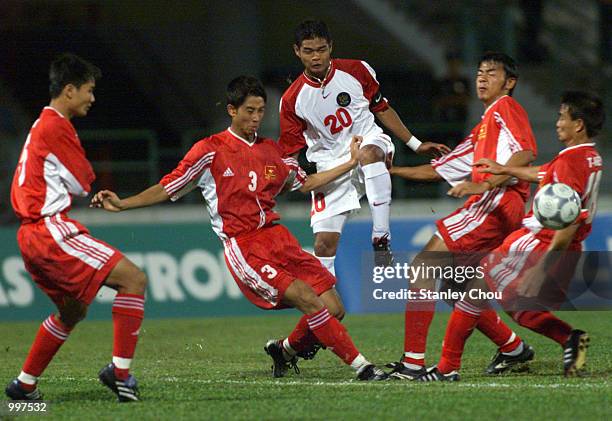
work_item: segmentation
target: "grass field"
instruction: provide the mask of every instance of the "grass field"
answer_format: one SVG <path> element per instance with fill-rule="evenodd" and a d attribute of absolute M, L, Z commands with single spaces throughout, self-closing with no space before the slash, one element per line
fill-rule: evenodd
<path fill-rule="evenodd" d="M 521 329 L 516 329 L 537 351 L 529 371 L 497 377 L 486 376 L 482 372 L 494 352 L 494 346 L 478 333 L 474 334 L 467 346 L 461 382 L 428 384 L 394 381 L 373 383 L 355 381 L 353 372 L 329 352 L 320 352 L 315 360 L 300 362 L 301 374 L 289 373 L 287 377 L 276 380 L 271 378 L 269 357 L 261 350 L 266 340 L 286 334 L 297 320 L 296 314 L 271 314 L 247 318 L 217 318 L 182 320 L 145 320 L 133 370 L 140 382 L 142 403 L 119 405 L 112 394 L 97 382 L 97 371 L 109 360 L 112 346 L 112 326 L 110 322 L 83 322 L 60 351 L 41 380 L 41 389 L 51 403 L 49 419 L 336 419 L 575 419 L 610 419 L 612 415 L 612 312 L 571 312 L 561 314 L 564 319 L 591 333 L 586 377 L 567 379 L 561 376 L 561 348 L 551 341 Z M 349 315 L 346 323 L 358 347 L 372 362 L 383 363 L 398 359 L 401 353 L 403 338 L 403 315 Z M 0 323 L 0 379 L 6 383 L 17 375 L 39 323 Z M 429 343 L 429 362 L 434 363 L 438 358 L 446 314 L 438 314 L 434 320 Z"/>

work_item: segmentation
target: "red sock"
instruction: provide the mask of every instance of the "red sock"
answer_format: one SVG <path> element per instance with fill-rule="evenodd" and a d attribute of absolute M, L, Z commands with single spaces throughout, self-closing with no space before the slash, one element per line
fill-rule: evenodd
<path fill-rule="evenodd" d="M 114 330 L 113 359 L 115 375 L 119 380 L 126 380 L 129 374 L 130 364 L 134 354 L 140 331 L 140 327 L 144 316 L 144 296 L 135 294 L 117 294 L 113 303 L 112 312 Z"/>
<path fill-rule="evenodd" d="M 513 319 L 519 323 L 520 325 L 540 334 L 550 338 L 563 346 L 568 339 L 573 329 L 570 325 L 558 318 L 550 312 L 546 311 L 520 311 L 512 314 Z"/>
<path fill-rule="evenodd" d="M 346 364 L 350 365 L 359 354 L 350 336 L 344 326 L 335 318 L 330 315 L 327 308 L 324 308 L 319 311 L 306 317 L 309 328 L 319 341 L 343 360 Z"/>
<path fill-rule="evenodd" d="M 444 339 L 442 353 L 440 361 L 437 366 L 439 371 L 444 374 L 460 369 L 461 363 L 461 359 L 464 349 L 465 343 L 477 325 L 480 314 L 480 309 L 468 303 L 459 300 L 455 305 L 448 322 Z"/>
<path fill-rule="evenodd" d="M 498 315 L 493 309 L 482 310 L 476 327 L 486 336 L 490 339 L 497 345 L 501 352 L 507 353 L 516 349 L 521 343 L 521 338 L 512 331 L 509 327 Z"/>
<path fill-rule="evenodd" d="M 71 330 L 64 325 L 51 314 L 41 325 L 30 350 L 22 369 L 23 373 L 35 377 L 40 377 L 58 350 L 68 337 Z M 20 384 L 22 388 L 28 391 L 33 391 L 37 385 L 25 383 L 20 378 Z"/>
<path fill-rule="evenodd" d="M 425 355 L 428 331 L 434 315 L 435 305 L 435 301 L 429 300 L 408 300 L 406 305 L 405 318 L 404 356 L 402 361 L 408 363 L 423 366 L 425 365 Z"/>
<path fill-rule="evenodd" d="M 308 326 L 308 316 L 303 315 L 296 326 L 289 336 L 288 338 L 289 344 L 294 351 L 298 353 L 307 349 L 312 348 L 313 345 L 318 342 L 316 337 L 310 330 Z"/>

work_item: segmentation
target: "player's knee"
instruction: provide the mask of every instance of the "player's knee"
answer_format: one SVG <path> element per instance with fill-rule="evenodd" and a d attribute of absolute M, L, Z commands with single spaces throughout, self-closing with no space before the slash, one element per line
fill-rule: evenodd
<path fill-rule="evenodd" d="M 358 159 L 361 166 L 377 162 L 384 161 L 385 157 L 384 153 L 381 148 L 373 145 L 368 145 L 361 147 L 358 154 Z"/>
<path fill-rule="evenodd" d="M 136 273 L 134 281 L 135 285 L 136 286 L 144 291 L 148 282 L 148 279 L 146 275 L 142 270 L 138 269 Z"/>
<path fill-rule="evenodd" d="M 329 309 L 332 316 L 341 321 L 345 317 L 345 313 L 346 314 L 344 309 L 343 306 L 341 306 L 333 309 Z"/>
<path fill-rule="evenodd" d="M 325 236 L 321 236 L 317 235 L 315 239 L 314 248 L 314 252 L 316 256 L 321 257 L 332 257 L 336 255 L 337 247 L 337 241 L 330 238 L 326 238 Z"/>
<path fill-rule="evenodd" d="M 62 324 L 69 329 L 73 328 L 81 321 L 86 318 L 88 307 L 87 305 L 80 303 L 74 304 L 61 308 L 59 312 L 59 318 Z"/>

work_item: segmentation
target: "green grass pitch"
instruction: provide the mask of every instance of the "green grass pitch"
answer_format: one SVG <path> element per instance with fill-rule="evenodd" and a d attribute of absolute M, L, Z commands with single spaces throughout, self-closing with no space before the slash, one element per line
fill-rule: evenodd
<path fill-rule="evenodd" d="M 484 375 L 483 370 L 496 349 L 479 333 L 474 333 L 467 345 L 459 383 L 420 384 L 396 381 L 372 383 L 355 381 L 353 372 L 328 351 L 320 352 L 314 361 L 300 361 L 301 374 L 297 375 L 292 371 L 283 379 L 271 379 L 269 358 L 262 349 L 267 339 L 286 335 L 298 319 L 296 313 L 280 313 L 249 317 L 236 317 L 178 320 L 145 320 L 133 369 L 140 383 L 142 403 L 118 404 L 112 394 L 97 382 L 97 372 L 110 358 L 112 346 L 112 322 L 85 321 L 77 328 L 51 364 L 41 380 L 41 389 L 51 404 L 47 419 L 349 419 L 612 419 L 612 333 L 610 312 L 561 312 L 563 318 L 591 334 L 586 376 L 567 379 L 562 376 L 561 348 L 552 341 L 520 328 L 515 329 L 537 350 L 529 371 L 494 377 Z M 346 324 L 359 349 L 373 362 L 381 364 L 398 359 L 401 353 L 403 338 L 403 315 L 347 315 Z M 17 375 L 39 323 L 0 323 L 0 378 L 6 384 Z M 439 354 L 447 313 L 437 314 L 432 325 L 428 351 L 429 363 L 435 363 Z"/>

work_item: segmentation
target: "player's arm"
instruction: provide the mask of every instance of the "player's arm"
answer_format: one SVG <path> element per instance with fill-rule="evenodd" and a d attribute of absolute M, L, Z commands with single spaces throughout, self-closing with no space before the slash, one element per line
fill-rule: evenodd
<path fill-rule="evenodd" d="M 309 175 L 304 183 L 298 190 L 303 193 L 308 193 L 331 182 L 356 167 L 358 163 L 358 153 L 362 138 L 359 136 L 353 136 L 350 147 L 351 157 L 349 161 L 331 169 Z"/>
<path fill-rule="evenodd" d="M 539 179 L 538 175 L 542 166 L 521 167 L 515 166 L 503 165 L 489 159 L 483 158 L 474 164 L 477 168 L 477 172 L 482 173 L 488 173 L 490 174 L 515 177 L 519 179 L 534 183 L 538 183 Z"/>
<path fill-rule="evenodd" d="M 434 182 L 438 181 L 442 181 L 443 179 L 434 169 L 429 163 L 424 165 L 409 167 L 391 167 L 389 171 L 392 176 L 398 176 L 405 179 L 415 181 Z"/>
<path fill-rule="evenodd" d="M 469 195 L 476 194 L 481 194 L 487 191 L 495 188 L 503 184 L 511 178 L 511 175 L 503 175 L 495 175 L 479 183 L 468 181 L 463 182 L 455 186 L 448 191 L 446 195 L 459 198 Z M 509 167 L 525 167 L 531 163 L 535 158 L 533 152 L 529 150 L 523 150 L 513 154 L 508 161 L 506 165 Z"/>
<path fill-rule="evenodd" d="M 395 110 L 390 105 L 385 109 L 374 113 L 378 120 L 397 137 L 403 141 L 406 145 L 419 154 L 430 155 L 436 157 L 450 152 L 450 148 L 446 145 L 430 142 L 421 142 L 414 136 L 404 124 Z"/>
<path fill-rule="evenodd" d="M 111 212 L 118 212 L 131 209 L 146 207 L 169 200 L 170 197 L 162 184 L 156 184 L 137 194 L 124 199 L 120 199 L 117 194 L 109 190 L 103 190 L 95 194 L 90 203 L 90 207 L 101 208 Z"/>

